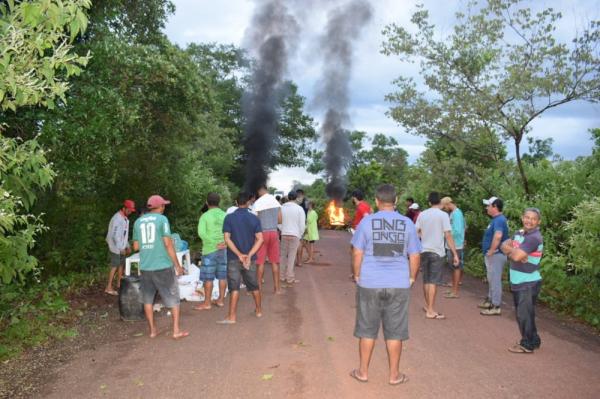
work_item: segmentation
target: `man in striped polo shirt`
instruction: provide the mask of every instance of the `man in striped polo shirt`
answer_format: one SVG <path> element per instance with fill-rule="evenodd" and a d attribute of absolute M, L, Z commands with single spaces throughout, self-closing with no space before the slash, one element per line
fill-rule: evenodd
<path fill-rule="evenodd" d="M 531 353 L 542 344 L 535 325 L 535 306 L 540 291 L 542 279 L 539 270 L 539 266 L 543 250 L 543 238 L 539 230 L 541 215 L 537 208 L 527 208 L 524 212 L 522 218 L 523 228 L 515 233 L 512 239 L 506 240 L 502 245 L 502 251 L 510 261 L 510 282 L 515 304 L 517 321 L 522 338 L 519 343 L 509 348 L 510 353 Z"/>

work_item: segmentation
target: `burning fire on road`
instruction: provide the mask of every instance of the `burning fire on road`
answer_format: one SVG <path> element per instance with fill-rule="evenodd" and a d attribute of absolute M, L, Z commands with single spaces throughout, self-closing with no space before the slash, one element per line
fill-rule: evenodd
<path fill-rule="evenodd" d="M 346 211 L 344 207 L 337 204 L 335 200 L 331 200 L 326 210 L 326 213 L 328 217 L 329 228 L 343 227 L 341 228 L 346 227 L 349 218 Z"/>

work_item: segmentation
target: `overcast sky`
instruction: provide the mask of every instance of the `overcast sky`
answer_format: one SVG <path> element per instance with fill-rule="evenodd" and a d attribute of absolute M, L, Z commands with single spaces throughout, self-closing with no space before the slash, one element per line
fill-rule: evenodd
<path fill-rule="evenodd" d="M 385 115 L 390 105 L 384 101 L 384 96 L 395 90 L 392 81 L 399 76 L 417 76 L 417 67 L 401 63 L 394 57 L 388 57 L 380 54 L 382 39 L 381 31 L 385 25 L 393 22 L 411 29 L 410 18 L 417 3 L 423 2 L 430 13 L 432 20 L 441 34 L 451 31 L 454 13 L 464 7 L 466 0 L 432 0 L 426 1 L 404 0 L 371 0 L 375 15 L 355 47 L 355 61 L 350 88 L 352 129 L 363 130 L 370 134 L 383 133 L 395 137 L 409 154 L 409 161 L 414 162 L 424 148 L 424 139 L 405 133 L 404 129 Z M 250 0 L 174 0 L 176 11 L 167 24 L 166 33 L 171 40 L 183 47 L 192 42 L 207 42 L 230 43 L 240 46 L 254 9 L 254 2 Z M 554 141 L 554 151 L 567 159 L 592 153 L 588 129 L 600 126 L 600 105 L 577 103 L 563 106 L 545 114 L 532 124 L 531 136 L 543 138 L 552 137 Z M 316 82 L 319 78 L 320 61 L 314 57 L 316 40 L 326 21 L 326 13 L 332 4 L 344 2 L 331 0 L 326 1 L 312 0 L 313 6 L 306 10 L 302 24 L 303 33 L 302 42 L 291 62 L 289 77 L 298 84 L 300 93 L 307 98 L 307 112 L 319 122 L 321 113 L 310 106 Z M 590 20 L 600 19 L 600 2 L 593 0 L 542 0 L 534 3 L 561 10 L 564 16 L 557 31 L 561 37 L 570 38 Z M 299 168 L 285 168 L 271 174 L 270 185 L 288 191 L 294 179 L 308 184 L 316 178 Z"/>

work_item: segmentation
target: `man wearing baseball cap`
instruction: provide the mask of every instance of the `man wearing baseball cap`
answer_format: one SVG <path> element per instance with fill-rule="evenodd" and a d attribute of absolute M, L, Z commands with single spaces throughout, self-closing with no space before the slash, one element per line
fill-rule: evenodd
<path fill-rule="evenodd" d="M 508 226 L 506 217 L 502 214 L 503 208 L 503 200 L 494 196 L 483 200 L 487 213 L 492 219 L 485 232 L 483 238 L 482 247 L 487 274 L 487 278 L 489 286 L 487 298 L 478 306 L 482 309 L 479 314 L 488 316 L 501 315 L 502 290 L 502 276 L 504 267 L 507 261 L 507 256 L 500 251 L 500 244 L 509 238 Z"/>
<path fill-rule="evenodd" d="M 110 295 L 119 295 L 113 288 L 113 280 L 116 273 L 118 274 L 117 285 L 117 290 L 120 286 L 120 282 L 123 274 L 125 259 L 131 252 L 128 239 L 129 229 L 129 215 L 135 211 L 135 203 L 131 200 L 125 200 L 121 209 L 114 214 L 110 221 L 106 238 L 109 249 L 110 259 L 110 268 L 108 280 L 105 292 Z"/>
<path fill-rule="evenodd" d="M 140 252 L 141 288 L 144 310 L 149 326 L 151 339 L 156 337 L 158 333 L 153 318 L 153 305 L 155 294 L 159 292 L 165 306 L 171 309 L 173 320 L 173 339 L 184 338 L 190 334 L 186 331 L 181 331 L 179 327 L 180 311 L 179 287 L 176 276 L 183 274 L 183 270 L 177 258 L 173 243 L 168 219 L 163 215 L 166 205 L 171 203 L 158 195 L 153 195 L 146 201 L 149 212 L 140 217 L 134 224 L 133 241 L 133 249 Z"/>

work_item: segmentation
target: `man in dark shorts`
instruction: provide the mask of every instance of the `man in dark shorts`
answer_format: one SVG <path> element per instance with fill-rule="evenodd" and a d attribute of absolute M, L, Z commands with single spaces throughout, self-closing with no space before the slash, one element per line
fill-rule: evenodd
<path fill-rule="evenodd" d="M 180 312 L 180 302 L 178 282 L 176 276 L 183 274 L 183 270 L 178 261 L 171 236 L 169 221 L 164 215 L 165 206 L 171 202 L 158 195 L 152 195 L 147 202 L 148 212 L 135 221 L 133 239 L 133 248 L 140 251 L 141 288 L 144 311 L 149 325 L 151 338 L 157 337 L 158 332 L 154 322 L 153 307 L 154 297 L 158 291 L 166 307 L 171 308 L 173 319 L 173 339 L 184 338 L 190 334 L 186 331 L 181 331 L 179 326 Z"/>
<path fill-rule="evenodd" d="M 450 220 L 448 214 L 441 210 L 442 207 L 439 193 L 435 192 L 431 192 L 428 197 L 430 207 L 419 215 L 416 224 L 416 228 L 421 240 L 423 251 L 421 255 L 421 266 L 423 273 L 423 287 L 426 306 L 425 310 L 427 319 L 445 319 L 444 315 L 434 310 L 437 285 L 442 284 L 442 277 L 443 267 L 446 261 L 446 255 L 445 242 L 446 242 L 452 255 L 453 259 L 452 263 L 455 267 L 459 265 L 460 260 L 456 250 L 454 241 L 452 236 Z"/>
<path fill-rule="evenodd" d="M 110 268 L 109 275 L 105 292 L 110 295 L 119 295 L 112 287 L 115 274 L 117 274 L 117 290 L 119 289 L 125 264 L 126 257 L 130 255 L 131 251 L 128 240 L 129 234 L 129 217 L 135 210 L 135 203 L 131 200 L 125 200 L 121 209 L 114 214 L 110 221 L 106 238 L 109 249 L 110 257 Z"/>
<path fill-rule="evenodd" d="M 360 367 L 351 372 L 350 376 L 361 382 L 368 382 L 368 368 L 380 326 L 382 324 L 389 360 L 389 385 L 398 385 L 408 381 L 407 376 L 399 371 L 399 366 L 402 349 L 402 342 L 408 338 L 408 320 L 409 292 L 418 272 L 421 247 L 414 224 L 406 217 L 395 211 L 396 191 L 392 185 L 384 184 L 377 189 L 376 196 L 377 213 L 365 216 L 355 233 L 351 242 L 353 249 L 352 267 L 357 285 L 356 302 L 356 320 L 354 336 L 359 338 L 359 349 Z"/>
<path fill-rule="evenodd" d="M 261 224 L 257 216 L 252 213 L 248 209 L 251 197 L 248 192 L 240 192 L 237 199 L 238 209 L 225 217 L 223 228 L 224 238 L 227 245 L 227 273 L 228 287 L 230 294 L 229 312 L 226 318 L 216 322 L 220 324 L 236 324 L 237 307 L 241 282 L 243 281 L 255 302 L 255 313 L 257 317 L 262 317 L 261 300 L 261 295 L 258 284 L 256 264 L 256 254 L 263 243 Z"/>
<path fill-rule="evenodd" d="M 462 279 L 464 266 L 464 256 L 465 234 L 466 226 L 464 216 L 461 210 L 450 197 L 445 197 L 441 199 L 442 209 L 449 213 L 452 232 L 452 236 L 454 240 L 456 251 L 459 257 L 459 265 L 454 267 L 452 253 L 446 243 L 447 264 L 450 268 L 452 272 L 452 280 L 451 289 L 444 294 L 444 297 L 451 299 L 459 298 L 459 286 Z"/>
<path fill-rule="evenodd" d="M 541 288 L 542 278 L 539 271 L 539 267 L 543 251 L 543 238 L 539 229 L 541 218 L 540 210 L 536 208 L 527 208 L 522 217 L 523 228 L 514 234 L 513 238 L 502 243 L 501 249 L 510 261 L 509 277 L 515 305 L 517 321 L 521 335 L 521 339 L 517 344 L 507 349 L 513 353 L 531 353 L 541 345 L 541 340 L 537 332 L 535 321 L 535 309 L 538 296 Z"/>

